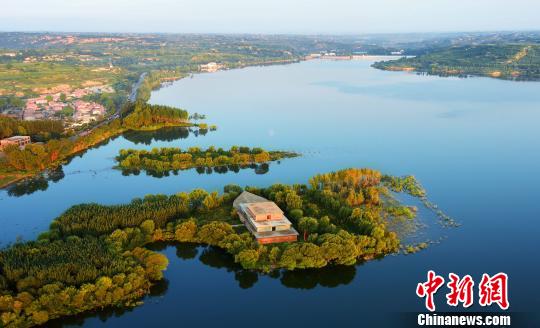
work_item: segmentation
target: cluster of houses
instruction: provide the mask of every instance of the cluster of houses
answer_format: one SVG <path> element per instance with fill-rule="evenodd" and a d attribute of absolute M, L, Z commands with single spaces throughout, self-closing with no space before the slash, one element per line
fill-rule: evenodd
<path fill-rule="evenodd" d="M 24 58 L 23 63 L 29 64 L 27 63 L 48 62 L 63 62 L 70 59 L 77 60 L 84 62 L 98 61 L 102 59 L 95 56 L 83 54 L 75 54 L 71 53 L 69 54 L 53 54 L 41 56 L 29 56 Z"/>
<path fill-rule="evenodd" d="M 102 105 L 92 102 L 88 102 L 80 100 L 73 101 L 73 107 L 75 111 L 73 115 L 73 119 L 78 123 L 75 124 L 83 124 L 91 122 L 96 120 L 101 117 L 105 114 L 106 110 Z"/>
<path fill-rule="evenodd" d="M 70 35 L 64 36 L 60 36 L 46 35 L 39 38 L 40 41 L 45 41 L 51 44 L 63 44 L 67 45 L 79 43 L 77 44 L 107 43 L 113 43 L 120 42 L 128 40 L 128 38 L 122 37 L 81 37 Z"/>
<path fill-rule="evenodd" d="M 81 100 L 82 97 L 93 93 L 110 92 L 114 91 L 111 87 L 106 86 L 80 89 L 77 89 L 67 93 L 42 94 L 39 97 L 27 99 L 22 116 L 23 120 L 52 119 L 59 118 L 57 114 L 66 108 L 73 108 L 73 115 L 74 125 L 80 125 L 97 120 L 106 113 L 105 107 L 98 103 Z"/>

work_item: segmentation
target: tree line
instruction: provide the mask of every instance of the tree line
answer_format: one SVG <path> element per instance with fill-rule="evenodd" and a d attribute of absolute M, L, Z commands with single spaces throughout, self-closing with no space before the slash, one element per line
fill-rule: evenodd
<path fill-rule="evenodd" d="M 28 121 L 20 120 L 0 115 L 0 139 L 10 137 L 16 135 L 29 135 L 34 142 L 39 141 L 44 141 L 55 138 L 59 138 L 64 132 L 64 127 L 62 121 L 50 120 L 44 120 Z"/>
<path fill-rule="evenodd" d="M 152 105 L 142 101 L 137 101 L 134 103 L 128 103 L 127 108 L 123 111 L 129 113 L 123 120 L 123 126 L 129 129 L 150 128 L 157 126 L 161 127 L 164 126 L 175 126 L 179 124 L 187 124 L 189 115 L 187 111 L 169 106 L 159 105 Z"/>

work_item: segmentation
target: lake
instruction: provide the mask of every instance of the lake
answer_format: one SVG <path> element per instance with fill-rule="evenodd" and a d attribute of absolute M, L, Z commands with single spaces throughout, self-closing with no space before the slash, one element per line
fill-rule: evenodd
<path fill-rule="evenodd" d="M 375 327 L 411 319 L 403 313 L 424 311 L 423 301 L 415 295 L 416 283 L 425 281 L 427 271 L 431 269 L 446 277 L 451 271 L 460 275 L 471 274 L 478 285 L 482 273 L 506 272 L 509 276 L 510 311 L 515 312 L 537 312 L 540 268 L 538 257 L 540 226 L 540 202 L 537 192 L 540 185 L 540 83 L 507 81 L 485 78 L 447 78 L 374 70 L 369 61 L 310 61 L 291 65 L 256 67 L 199 75 L 181 80 L 152 94 L 151 103 L 178 106 L 207 116 L 207 123 L 218 125 L 218 130 L 203 135 L 186 129 L 169 129 L 164 131 L 126 134 L 74 158 L 58 172 L 49 177 L 0 191 L 0 247 L 18 239 L 32 239 L 47 228 L 51 220 L 72 205 L 83 202 L 122 203 L 147 194 L 163 193 L 168 194 L 199 188 L 218 191 L 226 184 L 266 186 L 275 183 L 307 183 L 309 176 L 349 167 L 370 167 L 392 175 L 414 175 L 427 190 L 430 200 L 462 225 L 457 228 L 439 228 L 432 238 L 442 241 L 415 255 L 395 255 L 352 267 L 338 267 L 302 272 L 284 272 L 274 275 L 259 275 L 241 270 L 221 251 L 196 245 L 153 245 L 169 257 L 170 262 L 165 281 L 157 286 L 142 306 L 127 311 L 106 311 L 54 322 L 57 326 L 116 327 L 171 326 L 323 326 L 333 324 Z M 121 148 L 146 149 L 159 146 L 206 147 L 211 145 L 227 148 L 233 145 L 258 146 L 268 149 L 297 151 L 304 156 L 270 164 L 267 170 L 246 169 L 235 172 L 205 174 L 192 170 L 157 178 L 144 174 L 126 176 L 114 168 L 114 157 Z M 419 214 L 426 225 L 436 228 L 438 219 L 423 209 Z M 436 296 L 437 309 L 445 312 L 445 287 Z M 475 303 L 468 311 L 484 310 Z"/>

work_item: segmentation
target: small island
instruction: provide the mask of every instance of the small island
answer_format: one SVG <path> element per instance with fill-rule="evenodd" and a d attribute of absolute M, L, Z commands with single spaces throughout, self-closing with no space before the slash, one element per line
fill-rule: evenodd
<path fill-rule="evenodd" d="M 267 151 L 261 148 L 254 148 L 233 146 L 228 150 L 211 146 L 207 149 L 202 149 L 198 147 L 191 147 L 186 150 L 171 147 L 159 148 L 155 148 L 150 151 L 142 150 L 124 149 L 120 150 L 119 154 L 116 158 L 119 168 L 125 171 L 134 171 L 143 170 L 160 173 L 178 170 L 184 170 L 194 168 L 208 168 L 233 165 L 244 166 L 280 160 L 286 158 L 290 158 L 299 156 L 299 154 L 293 152 L 279 151 Z"/>
<path fill-rule="evenodd" d="M 40 235 L 36 241 L 20 242 L 0 251 L 0 297 L 1 323 L 7 327 L 28 327 L 45 323 L 51 319 L 109 306 L 135 306 L 157 280 L 161 280 L 168 263 L 167 257 L 144 247 L 155 242 L 187 242 L 211 245 L 224 249 L 246 270 L 265 272 L 284 269 L 289 270 L 324 267 L 330 265 L 349 265 L 397 252 L 400 248 L 400 240 L 397 233 L 390 228 L 390 220 L 414 220 L 415 210 L 397 201 L 393 194 L 402 191 L 418 197 L 425 197 L 425 192 L 413 177 L 396 177 L 384 175 L 375 170 L 353 168 L 314 176 L 305 184 L 286 185 L 278 184 L 265 188 L 226 186 L 221 194 L 200 189 L 169 195 L 149 195 L 122 205 L 81 204 L 70 208 L 51 223 L 50 230 Z M 270 212 L 270 221 L 275 219 L 281 222 L 269 224 L 270 232 L 280 229 L 289 237 L 283 239 L 264 239 L 264 229 L 250 227 L 246 219 L 256 219 L 261 225 L 268 217 L 265 208 Z M 251 218 L 246 218 L 246 210 L 262 202 L 266 204 L 262 210 L 251 209 Z"/>

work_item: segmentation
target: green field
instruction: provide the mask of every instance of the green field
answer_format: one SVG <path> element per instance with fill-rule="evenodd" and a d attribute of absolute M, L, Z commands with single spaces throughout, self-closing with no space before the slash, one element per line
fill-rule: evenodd
<path fill-rule="evenodd" d="M 79 88 L 89 86 L 98 85 L 113 84 L 118 80 L 123 78 L 125 71 L 120 68 L 115 68 L 111 70 L 104 67 L 89 67 L 81 65 L 76 65 L 38 62 L 34 63 L 27 63 L 15 62 L 17 63 L 0 64 L 0 95 L 16 95 L 20 97 L 31 96 L 46 92 L 46 89 L 54 88 L 59 86 L 66 85 L 72 88 Z"/>

